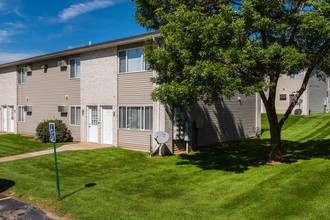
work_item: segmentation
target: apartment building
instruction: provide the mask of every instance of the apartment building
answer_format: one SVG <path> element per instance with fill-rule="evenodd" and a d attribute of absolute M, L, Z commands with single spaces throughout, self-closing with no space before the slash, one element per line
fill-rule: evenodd
<path fill-rule="evenodd" d="M 329 102 L 329 77 L 318 77 L 316 73 L 310 77 L 307 87 L 305 91 L 301 96 L 298 102 L 294 108 L 291 114 L 302 115 L 306 115 L 316 113 L 320 113 L 329 112 L 330 107 Z M 277 95 L 275 104 L 276 106 L 277 113 L 284 114 L 292 100 L 299 89 L 303 81 L 305 74 L 306 73 L 302 72 L 301 73 L 288 76 L 284 75 L 279 78 L 278 84 L 276 92 Z M 265 109 L 262 105 L 262 112 L 265 113 Z"/>
<path fill-rule="evenodd" d="M 0 69 L 0 132 L 9 132 L 16 133 L 17 131 L 17 125 L 16 127 L 17 121 L 15 115 L 16 115 L 17 103 L 17 72 L 15 67 L 11 66 L 9 67 L 5 67 Z"/>
<path fill-rule="evenodd" d="M 49 119 L 58 119 L 63 120 L 70 130 L 75 141 L 99 143 L 145 151 L 155 144 L 154 135 L 157 131 L 165 131 L 169 134 L 170 138 L 166 145 L 172 153 L 187 142 L 180 130 L 185 130 L 185 124 L 192 130 L 189 142 L 195 146 L 214 144 L 229 140 L 235 140 L 255 136 L 255 132 L 260 125 L 260 99 L 257 95 L 245 96 L 238 94 L 230 100 L 220 100 L 214 106 L 209 106 L 199 103 L 194 106 L 188 107 L 170 106 L 166 104 L 153 101 L 150 96 L 155 86 L 150 79 L 158 73 L 149 69 L 144 57 L 142 48 L 145 39 L 151 36 L 155 38 L 162 37 L 157 33 L 150 33 L 67 50 L 39 56 L 0 65 L 0 79 L 1 131 L 21 134 L 34 135 L 35 129 L 39 122 Z"/>

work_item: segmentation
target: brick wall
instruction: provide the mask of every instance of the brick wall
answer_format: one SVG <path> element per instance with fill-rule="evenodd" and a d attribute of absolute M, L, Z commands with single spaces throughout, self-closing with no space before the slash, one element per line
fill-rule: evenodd
<path fill-rule="evenodd" d="M 98 142 L 101 143 L 101 106 L 111 106 L 114 111 L 113 124 L 113 145 L 117 145 L 117 97 L 117 48 L 108 48 L 110 49 L 99 50 L 81 54 L 81 108 L 84 113 L 81 118 L 81 142 L 87 142 L 87 106 L 98 106 L 98 120 L 99 124 L 98 129 Z"/>

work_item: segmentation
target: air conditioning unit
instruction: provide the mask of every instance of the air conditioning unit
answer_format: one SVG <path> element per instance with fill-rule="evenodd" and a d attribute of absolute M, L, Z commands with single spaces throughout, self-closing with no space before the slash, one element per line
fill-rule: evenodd
<path fill-rule="evenodd" d="M 60 67 L 65 67 L 69 64 L 67 64 L 67 60 L 64 59 L 62 60 L 57 61 L 57 66 Z"/>
<path fill-rule="evenodd" d="M 28 73 L 32 72 L 32 67 L 30 66 L 25 66 L 27 67 L 23 67 L 23 70 Z"/>
<path fill-rule="evenodd" d="M 32 106 L 25 106 L 26 113 L 27 112 L 32 112 Z"/>
<path fill-rule="evenodd" d="M 68 111 L 68 106 L 58 106 L 58 112 L 63 113 L 67 113 Z"/>

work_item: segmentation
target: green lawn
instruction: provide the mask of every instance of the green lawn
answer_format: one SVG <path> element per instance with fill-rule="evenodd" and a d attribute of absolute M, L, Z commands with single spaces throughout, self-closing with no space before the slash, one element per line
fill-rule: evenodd
<path fill-rule="evenodd" d="M 37 141 L 33 139 L 33 137 L 28 136 L 24 136 L 12 134 L 1 134 L 0 137 L 0 157 L 4 157 L 14 155 L 31 152 L 52 148 L 52 143 L 42 143 Z M 57 143 L 57 146 L 61 146 L 64 144 L 62 143 Z"/>
<path fill-rule="evenodd" d="M 254 139 L 215 148 L 205 148 L 190 154 L 149 158 L 147 153 L 137 152 L 115 148 L 92 151 L 69 152 L 58 154 L 58 158 L 62 200 L 57 202 L 54 167 L 52 155 L 0 164 L 0 191 L 52 211 L 58 215 L 76 219 L 329 219 L 330 213 L 329 197 L 330 193 L 330 127 L 330 114 L 326 115 L 296 116 L 290 118 L 283 131 L 283 141 L 286 154 L 286 163 L 274 166 L 263 165 L 263 161 L 267 159 L 269 135 L 265 122 L 263 126 L 264 131 L 261 139 Z"/>

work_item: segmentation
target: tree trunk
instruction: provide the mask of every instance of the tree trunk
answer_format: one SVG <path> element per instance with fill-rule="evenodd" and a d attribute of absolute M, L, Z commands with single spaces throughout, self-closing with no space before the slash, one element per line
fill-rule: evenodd
<path fill-rule="evenodd" d="M 271 150 L 270 152 L 268 161 L 271 162 L 279 162 L 283 160 L 282 154 L 281 143 L 281 129 L 276 118 L 276 121 L 270 122 L 270 126 L 271 144 Z"/>
<path fill-rule="evenodd" d="M 272 163 L 273 162 L 281 162 L 283 159 L 281 150 L 281 132 L 282 124 L 278 121 L 275 104 L 275 97 L 276 91 L 271 89 L 269 93 L 270 93 L 269 96 L 272 97 L 268 100 L 263 92 L 260 92 L 260 94 L 265 106 L 268 120 L 270 128 L 271 143 L 271 148 L 268 160 L 268 162 Z"/>

